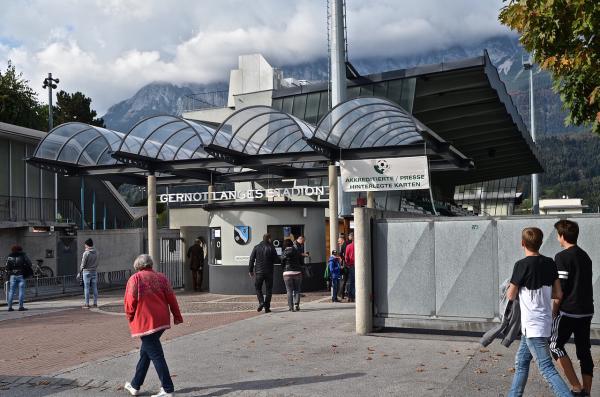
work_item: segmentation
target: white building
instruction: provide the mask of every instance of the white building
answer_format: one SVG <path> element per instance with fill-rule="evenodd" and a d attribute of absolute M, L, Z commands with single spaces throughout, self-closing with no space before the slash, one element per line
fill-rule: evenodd
<path fill-rule="evenodd" d="M 541 199 L 539 202 L 539 206 L 540 214 L 545 215 L 568 214 L 579 214 L 583 213 L 583 209 L 588 207 L 582 204 L 582 199 L 576 198 L 564 198 L 560 199 Z"/>

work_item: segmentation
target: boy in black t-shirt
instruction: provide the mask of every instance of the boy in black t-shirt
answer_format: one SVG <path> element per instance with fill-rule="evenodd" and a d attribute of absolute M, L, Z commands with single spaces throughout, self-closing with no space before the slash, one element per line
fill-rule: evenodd
<path fill-rule="evenodd" d="M 591 390 L 594 365 L 591 354 L 590 331 L 591 321 L 594 313 L 592 275 L 592 262 L 586 252 L 576 245 L 579 232 L 578 223 L 567 220 L 562 220 L 553 225 L 557 231 L 557 239 L 564 250 L 558 253 L 555 257 L 563 294 L 563 299 L 553 301 L 553 308 L 554 318 L 550 348 L 553 356 L 561 367 L 574 392 L 582 396 L 590 396 Z M 577 357 L 580 362 L 582 381 L 581 384 L 575 372 L 571 361 L 564 348 L 573 333 L 574 335 Z"/>

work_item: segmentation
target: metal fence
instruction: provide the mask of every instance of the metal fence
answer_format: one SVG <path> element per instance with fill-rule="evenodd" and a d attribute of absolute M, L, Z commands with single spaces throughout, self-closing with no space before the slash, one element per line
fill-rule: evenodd
<path fill-rule="evenodd" d="M 67 223 L 81 225 L 81 214 L 79 210 L 72 201 L 63 199 L 22 197 L 0 195 L 0 221 L 16 222 L 23 221 L 47 221 L 59 223 Z"/>
<path fill-rule="evenodd" d="M 26 280 L 25 300 L 41 298 L 61 297 L 61 295 L 72 294 L 79 292 L 83 293 L 83 287 L 75 275 L 62 276 L 43 278 L 31 278 Z M 120 271 L 102 272 L 98 272 L 97 276 L 98 290 L 124 287 L 132 274 L 132 270 L 118 270 Z M 6 281 L 3 286 L 4 290 L 2 296 L 5 302 L 8 301 L 9 281 Z M 18 287 L 12 300 L 15 301 L 18 297 Z"/>
<path fill-rule="evenodd" d="M 183 111 L 191 111 L 205 109 L 218 108 L 227 106 L 228 98 L 228 90 L 222 90 L 220 91 L 206 92 L 187 95 L 183 98 Z"/>
<path fill-rule="evenodd" d="M 539 252 L 552 258 L 560 249 L 553 226 L 560 217 L 546 216 L 532 217 L 481 217 L 430 219 L 384 219 L 374 221 L 372 234 L 373 254 L 374 324 L 381 326 L 417 326 L 441 328 L 456 327 L 471 329 L 476 325 L 499 320 L 500 284 L 511 275 L 515 262 L 524 256 L 521 246 L 521 229 L 530 226 L 539 227 L 544 233 L 544 243 Z M 597 243 L 597 237 L 600 233 L 600 217 L 590 215 L 568 216 L 579 223 L 580 230 L 579 245 L 588 252 L 593 262 L 594 302 L 600 302 L 600 247 Z M 600 328 L 600 314 L 593 317 L 593 327 Z"/>
<path fill-rule="evenodd" d="M 184 285 L 183 275 L 184 257 L 182 240 L 177 233 L 177 236 L 167 237 L 161 237 L 160 246 L 160 262 L 158 265 L 157 271 L 165 274 L 170 281 L 173 288 L 182 288 Z"/>

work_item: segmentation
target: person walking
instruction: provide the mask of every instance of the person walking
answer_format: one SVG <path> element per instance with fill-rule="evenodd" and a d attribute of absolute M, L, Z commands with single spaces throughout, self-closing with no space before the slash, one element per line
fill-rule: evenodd
<path fill-rule="evenodd" d="M 353 233 L 350 233 L 348 237 L 349 237 L 349 242 L 346 247 L 345 256 L 344 254 L 345 261 L 345 265 L 348 269 L 348 281 L 347 286 L 348 302 L 355 302 L 355 263 L 354 248 Z"/>
<path fill-rule="evenodd" d="M 26 278 L 30 277 L 33 273 L 31 261 L 23 250 L 21 246 L 17 245 L 11 246 L 11 252 L 8 256 L 6 262 L 6 271 L 9 278 L 8 307 L 8 311 L 14 311 L 13 307 L 13 299 L 17 286 L 19 290 L 18 300 L 19 302 L 19 311 L 24 311 L 29 310 L 24 307 L 24 303 L 26 283 Z"/>
<path fill-rule="evenodd" d="M 339 284 L 341 277 L 341 259 L 337 251 L 338 250 L 333 250 L 330 257 L 328 261 L 328 266 L 330 278 L 331 290 L 331 296 L 332 302 L 339 302 L 338 297 L 338 292 Z"/>
<path fill-rule="evenodd" d="M 341 300 L 345 299 L 346 294 L 346 290 L 349 272 L 349 270 L 345 262 L 345 254 L 347 243 L 345 239 L 341 233 L 338 239 L 338 245 L 339 249 L 338 252 L 340 257 L 341 267 L 341 288 L 339 289 L 339 293 L 341 296 Z"/>
<path fill-rule="evenodd" d="M 84 243 L 85 249 L 83 254 L 80 268 L 80 272 L 77 276 L 77 278 L 82 277 L 84 286 L 84 302 L 83 309 L 89 309 L 90 288 L 92 288 L 93 294 L 93 307 L 97 308 L 98 291 L 97 284 L 98 251 L 94 247 L 92 238 L 88 238 Z"/>
<path fill-rule="evenodd" d="M 291 240 L 286 239 L 283 243 L 284 250 L 281 257 L 281 264 L 283 268 L 283 277 L 286 288 L 289 311 L 300 311 L 300 293 L 302 278 L 301 256 Z"/>
<path fill-rule="evenodd" d="M 297 251 L 299 255 L 300 259 L 300 263 L 303 267 L 305 264 L 305 260 L 308 256 L 309 258 L 310 253 L 305 251 L 305 238 L 302 234 L 294 241 L 293 245 L 294 247 Z"/>
<path fill-rule="evenodd" d="M 183 320 L 176 297 L 166 276 L 153 270 L 153 260 L 148 254 L 142 254 L 135 259 L 133 266 L 137 272 L 129 278 L 126 287 L 124 302 L 125 314 L 129 324 L 131 337 L 141 337 L 140 357 L 137 364 L 135 374 L 131 382 L 126 382 L 124 388 L 133 396 L 138 395 L 143 384 L 151 361 L 161 382 L 161 390 L 151 397 L 168 397 L 173 396 L 174 386 L 164 354 L 160 339 L 165 330 L 171 327 L 171 314 L 172 312 L 174 325 L 181 324 Z"/>
<path fill-rule="evenodd" d="M 562 299 L 562 293 L 559 276 L 555 262 L 550 258 L 543 256 L 539 252 L 543 239 L 543 232 L 538 228 L 530 227 L 522 230 L 521 244 L 525 252 L 525 258 L 517 261 L 514 267 L 507 293 L 508 300 L 514 301 L 518 296 L 521 313 L 521 326 L 522 336 L 515 360 L 515 372 L 508 397 L 519 397 L 523 395 L 528 376 L 531 360 L 535 357 L 540 372 L 551 388 L 555 396 L 562 397 L 572 396 L 571 392 L 555 368 L 550 354 L 548 340 L 551 335 L 552 317 L 552 299 Z"/>
<path fill-rule="evenodd" d="M 249 276 L 254 279 L 254 283 L 258 301 L 259 304 L 257 310 L 259 312 L 265 309 L 265 313 L 271 313 L 270 307 L 272 294 L 274 265 L 278 259 L 278 255 L 276 250 L 272 243 L 271 235 L 268 233 L 263 235 L 263 241 L 255 246 L 252 251 L 249 262 Z M 265 283 L 265 294 L 263 297 L 262 286 Z"/>
<path fill-rule="evenodd" d="M 187 257 L 190 263 L 190 268 L 192 276 L 192 285 L 194 291 L 201 291 L 203 279 L 203 270 L 205 257 L 204 250 L 202 246 L 202 240 L 198 238 L 192 246 L 188 249 L 187 253 Z"/>
<path fill-rule="evenodd" d="M 594 312 L 593 293 L 592 262 L 588 254 L 577 245 L 579 233 L 579 227 L 577 223 L 569 220 L 560 220 L 554 226 L 557 232 L 557 239 L 564 250 L 555 255 L 555 260 L 563 293 L 563 297 L 554 301 L 553 309 L 554 317 L 550 347 L 551 352 L 571 386 L 574 395 L 583 396 L 590 396 L 592 384 L 594 364 L 591 353 L 590 328 Z M 572 363 L 565 349 L 565 345 L 569 340 L 573 333 L 576 349 L 576 355 L 580 363 L 582 380 L 580 382 Z"/>

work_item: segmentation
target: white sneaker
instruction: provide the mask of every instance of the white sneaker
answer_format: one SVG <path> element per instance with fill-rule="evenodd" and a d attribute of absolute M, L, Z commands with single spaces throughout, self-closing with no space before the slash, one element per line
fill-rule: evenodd
<path fill-rule="evenodd" d="M 174 393 L 167 393 L 162 386 L 158 394 L 155 394 L 150 397 L 170 397 L 174 396 Z"/>
<path fill-rule="evenodd" d="M 139 394 L 139 390 L 135 389 L 131 384 L 130 382 L 126 382 L 124 386 L 124 389 L 128 391 L 132 396 L 136 396 Z"/>

